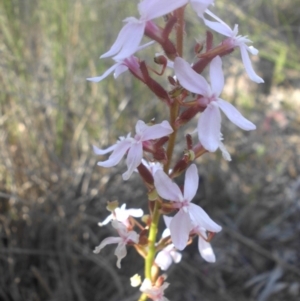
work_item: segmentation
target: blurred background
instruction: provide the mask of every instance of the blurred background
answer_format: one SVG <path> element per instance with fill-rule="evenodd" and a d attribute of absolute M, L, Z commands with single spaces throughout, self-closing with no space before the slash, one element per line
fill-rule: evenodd
<path fill-rule="evenodd" d="M 139 296 L 137 289 L 130 287 L 129 278 L 136 273 L 142 273 L 143 262 L 131 248 L 119 271 L 115 265 L 114 247 L 106 247 L 99 256 L 91 253 L 101 240 L 114 234 L 110 226 L 99 228 L 96 224 L 107 216 L 106 202 L 116 200 L 130 207 L 146 207 L 146 191 L 136 174 L 127 182 L 122 182 L 121 175 L 125 168 L 123 163 L 112 169 L 103 169 L 96 166 L 97 158 L 92 152 L 92 143 L 103 148 L 115 142 L 118 136 L 130 132 L 138 119 L 148 121 L 154 117 L 159 121 L 168 117 L 164 106 L 139 82 L 127 72 L 115 81 L 112 76 L 98 84 L 86 82 L 86 77 L 100 75 L 113 64 L 111 59 L 99 60 L 99 56 L 109 49 L 122 26 L 122 20 L 129 16 L 138 16 L 136 8 L 137 1 L 113 0 L 1 0 L 0 5 L 0 267 L 0 300 L 6 301 L 73 300 L 135 301 Z M 254 68 L 265 81 L 263 85 L 252 83 L 245 74 L 238 50 L 223 60 L 226 84 L 222 97 L 235 105 L 246 116 L 257 125 L 257 130 L 250 133 L 239 130 L 223 116 L 224 142 L 232 156 L 232 162 L 224 161 L 219 152 L 205 155 L 197 161 L 200 175 L 200 188 L 195 202 L 202 206 L 223 229 L 212 241 L 217 258 L 216 264 L 208 264 L 199 256 L 196 241 L 184 251 L 182 262 L 168 269 L 170 287 L 165 293 L 170 300 L 235 301 L 300 300 L 300 139 L 299 135 L 300 121 L 300 0 L 280 0 L 233 1 L 216 1 L 215 13 L 232 26 L 238 22 L 241 35 L 248 35 L 260 52 L 259 57 L 252 57 Z M 188 9 L 186 29 L 186 58 L 192 61 L 194 40 L 204 41 L 205 29 L 192 10 Z M 153 48 L 139 53 L 150 65 L 153 61 Z M 182 142 L 178 148 L 177 157 L 183 152 L 184 142 L 181 135 Z M 214 33 L 216 45 L 223 38 Z M 156 45 L 155 52 L 162 51 Z"/>

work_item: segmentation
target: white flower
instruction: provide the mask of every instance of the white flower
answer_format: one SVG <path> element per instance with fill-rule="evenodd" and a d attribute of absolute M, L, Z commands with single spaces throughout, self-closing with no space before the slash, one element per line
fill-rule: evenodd
<path fill-rule="evenodd" d="M 138 243 L 139 241 L 139 235 L 134 231 L 127 231 L 127 229 L 122 223 L 115 220 L 112 221 L 112 226 L 118 231 L 119 237 L 109 237 L 104 239 L 100 244 L 100 245 L 95 248 L 94 253 L 99 253 L 106 245 L 111 244 L 117 243 L 118 245 L 116 249 L 114 254 L 116 255 L 118 259 L 116 264 L 118 268 L 121 268 L 121 260 L 127 255 L 126 244 L 131 243 Z"/>
<path fill-rule="evenodd" d="M 179 210 L 175 216 L 173 217 L 169 227 L 171 234 L 171 238 L 173 243 L 178 250 L 183 250 L 188 242 L 190 232 L 193 228 L 193 224 L 192 221 L 195 221 L 205 229 L 212 232 L 219 232 L 222 228 L 211 219 L 208 215 L 201 207 L 190 202 L 194 197 L 197 191 L 199 183 L 199 178 L 196 165 L 192 164 L 187 170 L 185 175 L 184 192 L 182 193 L 179 187 L 161 170 L 156 171 L 154 178 L 155 187 L 159 195 L 165 199 L 174 202 L 174 208 L 178 208 Z"/>
<path fill-rule="evenodd" d="M 219 97 L 224 87 L 224 77 L 222 69 L 222 61 L 218 55 L 210 62 L 210 75 L 211 87 L 203 76 L 195 72 L 188 63 L 178 56 L 175 60 L 174 67 L 175 73 L 182 86 L 189 91 L 203 96 L 198 101 L 200 106 L 207 107 L 200 116 L 198 123 L 198 136 L 201 143 L 207 151 L 214 152 L 220 145 L 221 118 L 220 109 L 224 112 L 227 117 L 236 125 L 242 129 L 247 131 L 256 129 L 255 125 L 244 117 L 241 114 L 234 106 Z"/>
<path fill-rule="evenodd" d="M 100 58 L 102 58 L 114 56 L 114 60 L 122 60 L 129 57 L 137 51 L 140 43 L 144 34 L 146 23 L 149 21 L 167 14 L 182 6 L 186 4 L 187 0 L 145 0 L 139 3 L 138 8 L 140 15 L 140 20 L 133 17 L 126 18 L 123 22 L 126 22 L 125 26 L 122 28 L 116 40 L 108 52 L 104 53 Z"/>
<path fill-rule="evenodd" d="M 153 286 L 150 280 L 151 279 L 145 278 L 140 288 L 140 291 L 144 293 L 151 299 L 154 301 L 170 301 L 165 297 L 164 296 L 164 291 L 169 285 L 169 283 L 165 282 L 164 282 L 162 286 L 158 287 L 157 286 Z"/>
<path fill-rule="evenodd" d="M 151 126 L 146 125 L 143 121 L 139 120 L 136 125 L 136 134 L 134 137 L 130 137 L 130 132 L 125 139 L 125 137 L 120 137 L 120 140 L 115 144 L 108 148 L 104 150 L 100 149 L 93 145 L 93 147 L 95 154 L 100 155 L 106 154 L 112 152 L 108 160 L 102 162 L 98 162 L 97 165 L 104 167 L 111 167 L 117 165 L 125 154 L 128 152 L 126 161 L 128 170 L 122 175 L 124 180 L 128 180 L 134 170 L 138 167 L 141 162 L 143 155 L 143 144 L 150 140 L 157 139 L 161 138 L 170 134 L 174 131 L 173 130 L 168 121 L 163 121 L 162 123 Z"/>
<path fill-rule="evenodd" d="M 141 209 L 126 209 L 126 204 L 124 204 L 119 208 L 118 206 L 114 211 L 114 212 L 107 217 L 103 222 L 98 223 L 99 226 L 103 226 L 107 224 L 112 220 L 116 220 L 122 223 L 127 227 L 128 225 L 128 220 L 129 216 L 138 217 L 144 216 L 143 215 L 143 210 Z"/>
<path fill-rule="evenodd" d="M 208 10 L 206 10 L 206 14 L 207 13 L 217 20 L 217 22 L 210 21 L 206 19 L 204 19 L 205 24 L 210 28 L 221 34 L 222 34 L 230 38 L 223 42 L 229 44 L 229 46 L 233 48 L 235 47 L 239 47 L 241 52 L 242 60 L 245 68 L 248 75 L 251 80 L 257 83 L 264 83 L 264 80 L 256 74 L 252 66 L 249 56 L 248 52 L 254 55 L 258 55 L 258 50 L 252 46 L 248 46 L 247 44 L 253 42 L 245 36 L 238 35 L 238 25 L 236 24 L 233 30 L 223 21 L 211 12 Z"/>

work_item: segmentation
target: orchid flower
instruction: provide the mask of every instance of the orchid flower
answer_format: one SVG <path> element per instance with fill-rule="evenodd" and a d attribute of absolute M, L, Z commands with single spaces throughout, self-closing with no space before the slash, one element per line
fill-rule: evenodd
<path fill-rule="evenodd" d="M 167 14 L 182 6 L 186 4 L 187 0 L 145 0 L 139 3 L 138 8 L 140 14 L 140 18 L 139 20 L 133 17 L 126 18 L 123 22 L 126 22 L 125 26 L 122 28 L 116 40 L 108 52 L 104 53 L 100 58 L 102 58 L 114 56 L 114 59 L 118 61 L 127 58 L 136 52 L 144 34 L 146 23 L 149 21 Z"/>
<path fill-rule="evenodd" d="M 205 12 L 218 21 L 216 22 L 211 21 L 204 19 L 206 26 L 219 33 L 228 37 L 223 43 L 228 45 L 230 48 L 239 47 L 240 49 L 243 63 L 245 68 L 248 75 L 251 80 L 257 83 L 264 83 L 264 80 L 256 74 L 252 66 L 249 56 L 248 52 L 254 55 L 257 55 L 259 51 L 252 46 L 246 45 L 253 42 L 245 36 L 238 35 L 238 26 L 236 23 L 233 30 L 223 21 L 207 9 Z"/>
<path fill-rule="evenodd" d="M 173 243 L 178 250 L 183 250 L 187 244 L 189 238 L 189 234 L 193 227 L 192 221 L 195 221 L 205 229 L 212 232 L 218 232 L 222 229 L 219 225 L 212 221 L 205 211 L 200 207 L 190 202 L 194 197 L 197 191 L 199 182 L 199 178 L 196 165 L 192 164 L 187 170 L 185 175 L 184 192 L 182 193 L 180 189 L 163 171 L 159 170 L 154 174 L 154 184 L 157 191 L 160 196 L 165 199 L 174 202 L 174 208 L 180 209 L 173 218 L 169 227 L 171 234 L 171 238 Z"/>
<path fill-rule="evenodd" d="M 126 226 L 122 224 L 122 223 L 115 220 L 112 221 L 112 226 L 118 231 L 119 237 L 109 237 L 104 239 L 100 244 L 100 245 L 95 248 L 94 253 L 99 253 L 106 245 L 111 244 L 117 243 L 118 245 L 116 249 L 114 254 L 116 255 L 118 259 L 116 264 L 118 268 L 121 268 L 121 261 L 127 254 L 126 245 L 129 243 L 138 243 L 139 241 L 139 235 L 134 231 L 127 231 L 127 230 Z"/>
<path fill-rule="evenodd" d="M 114 58 L 114 60 L 116 63 L 112 66 L 100 76 L 89 78 L 86 79 L 89 81 L 96 82 L 100 82 L 113 72 L 114 72 L 114 77 L 115 79 L 120 75 L 128 70 L 128 69 L 133 73 L 139 78 L 143 79 L 143 75 L 140 69 L 139 61 L 137 57 L 131 55 L 127 57 L 122 59 L 118 59 Z M 145 44 L 137 48 L 137 51 L 141 50 L 153 44 L 155 42 L 153 41 L 150 42 Z"/>
<path fill-rule="evenodd" d="M 155 259 L 155 262 L 161 269 L 165 271 L 171 266 L 172 262 L 178 263 L 180 262 L 182 258 L 182 254 L 176 251 L 175 248 L 174 244 L 170 244 L 163 249 L 159 252 L 158 253 Z M 171 235 L 169 228 L 169 225 L 172 219 L 171 217 L 164 216 L 164 220 L 167 227 L 163 232 L 162 234 L 162 238 L 165 238 Z"/>
<path fill-rule="evenodd" d="M 173 130 L 168 121 L 163 121 L 162 123 L 151 126 L 146 125 L 143 121 L 139 120 L 136 125 L 136 135 L 132 138 L 130 133 L 125 137 L 120 137 L 120 140 L 115 144 L 108 148 L 103 150 L 93 146 L 95 154 L 99 155 L 103 155 L 112 152 L 108 160 L 101 162 L 96 163 L 98 166 L 107 167 L 111 167 L 117 165 L 121 160 L 124 155 L 128 152 L 126 161 L 128 170 L 122 175 L 124 180 L 128 180 L 134 170 L 138 167 L 141 162 L 143 155 L 143 145 L 147 145 L 149 142 L 149 140 L 158 139 L 165 136 L 172 134 Z"/>
<path fill-rule="evenodd" d="M 138 217 L 142 217 L 143 215 L 143 210 L 141 209 L 126 209 L 126 204 L 123 204 L 120 208 L 116 208 L 113 213 L 108 216 L 103 222 L 98 223 L 99 226 L 103 226 L 109 223 L 110 221 L 115 220 L 116 220 L 122 223 L 127 227 L 129 225 L 128 220 L 129 216 Z"/>
<path fill-rule="evenodd" d="M 145 278 L 140 288 L 140 291 L 147 295 L 148 297 L 154 301 L 168 301 L 170 300 L 165 297 L 164 296 L 164 291 L 169 285 L 169 283 L 165 282 L 159 287 L 155 286 L 153 286 L 150 279 L 146 278 Z"/>
<path fill-rule="evenodd" d="M 218 55 L 210 62 L 210 75 L 211 87 L 203 76 L 195 72 L 188 63 L 178 56 L 175 60 L 174 65 L 175 73 L 182 86 L 189 91 L 201 95 L 198 101 L 200 106 L 206 106 L 206 108 L 199 118 L 198 125 L 198 135 L 200 142 L 208 151 L 213 152 L 220 146 L 220 141 L 221 119 L 220 108 L 229 119 L 229 120 L 242 129 L 247 131 L 256 129 L 255 125 L 244 117 L 241 114 L 234 106 L 219 97 L 224 86 L 224 77 L 222 69 L 222 60 Z"/>

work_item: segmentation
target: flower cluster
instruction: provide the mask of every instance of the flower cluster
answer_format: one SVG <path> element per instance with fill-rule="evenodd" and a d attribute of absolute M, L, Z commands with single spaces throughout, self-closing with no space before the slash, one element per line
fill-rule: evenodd
<path fill-rule="evenodd" d="M 97 162 L 99 167 L 114 167 L 126 156 L 127 169 L 122 176 L 125 181 L 139 174 L 148 190 L 148 202 L 149 214 L 144 215 L 142 209 L 127 209 L 124 203 L 120 208 L 115 204 L 110 204 L 108 209 L 112 212 L 99 226 L 110 223 L 117 232 L 118 236 L 105 238 L 93 252 L 98 253 L 108 244 L 116 243 L 117 266 L 121 268 L 121 260 L 127 255 L 126 246 L 134 246 L 137 251 L 145 260 L 145 278 L 139 290 L 143 293 L 141 300 L 149 298 L 155 301 L 169 300 L 164 297 L 164 291 L 169 285 L 159 271 L 168 269 L 173 262 L 178 263 L 181 259 L 181 252 L 197 237 L 200 255 L 208 262 L 215 262 L 216 258 L 210 242 L 214 234 L 221 231 L 222 227 L 212 220 L 204 210 L 193 202 L 197 192 L 199 183 L 198 169 L 195 163 L 197 158 L 208 152 L 214 152 L 220 149 L 224 158 L 230 162 L 231 158 L 222 141 L 223 137 L 221 130 L 221 110 L 230 121 L 245 131 L 250 131 L 256 128 L 254 124 L 243 116 L 232 104 L 221 98 L 222 92 L 225 82 L 221 61 L 238 47 L 246 72 L 251 80 L 257 83 L 263 83 L 262 79 L 255 73 L 248 54 L 258 55 L 258 50 L 248 44 L 252 42 L 245 36 L 238 35 L 238 24 L 232 29 L 209 9 L 214 5 L 214 0 L 142 0 L 138 5 L 139 18 L 129 17 L 124 20 L 125 24 L 110 49 L 99 58 L 111 58 L 116 62 L 102 76 L 88 78 L 89 81 L 100 82 L 113 72 L 115 78 L 128 70 L 138 80 L 145 84 L 170 111 L 170 121 L 165 120 L 160 123 L 137 121 L 134 136 L 128 135 L 120 138 L 115 144 L 105 149 L 94 146 L 94 153 L 101 156 L 111 153 L 107 160 Z M 200 44 L 195 45 L 195 61 L 191 64 L 182 57 L 184 29 L 184 9 L 189 4 L 199 17 L 200 24 L 226 37 L 219 45 L 213 47 L 213 34 L 207 30 L 205 50 Z M 180 159 L 173 165 L 173 152 L 179 128 L 195 118 L 199 114 L 197 129 L 198 139 L 195 144 L 191 135 L 186 134 L 186 146 Z M 146 47 L 157 47 L 158 44 L 165 54 L 154 57 L 154 63 L 162 65 L 162 71 L 158 73 L 136 54 Z M 168 78 L 170 86 L 164 87 L 151 76 L 151 71 L 162 77 L 167 66 L 172 68 L 173 76 Z M 161 238 L 157 241 L 157 229 L 160 216 L 164 216 L 166 228 Z M 185 177 L 183 189 L 176 184 L 176 178 L 185 171 Z M 154 20 L 165 15 L 165 26 L 158 26 Z M 200 74 L 209 67 L 209 82 Z M 147 44 L 141 45 L 143 36 L 151 38 Z M 176 31 L 176 41 L 171 41 L 170 34 Z"/>

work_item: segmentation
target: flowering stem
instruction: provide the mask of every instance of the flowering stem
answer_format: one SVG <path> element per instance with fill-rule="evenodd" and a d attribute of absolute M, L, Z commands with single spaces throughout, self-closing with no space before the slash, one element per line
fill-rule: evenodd
<path fill-rule="evenodd" d="M 173 132 L 170 136 L 167 149 L 167 156 L 168 160 L 166 164 L 164 166 L 164 172 L 168 174 L 170 167 L 173 152 L 175 144 L 177 133 L 177 129 L 175 126 L 175 121 L 178 116 L 179 112 L 179 103 L 176 99 L 170 107 L 170 123 L 173 128 Z M 176 46 L 177 52 L 180 57 L 182 57 L 183 53 L 183 49 L 184 17 L 184 13 L 185 7 L 181 7 L 174 12 L 177 18 L 176 33 Z"/>
<path fill-rule="evenodd" d="M 149 232 L 148 238 L 149 248 L 147 256 L 145 262 L 145 277 L 151 280 L 152 279 L 151 270 L 153 264 L 154 258 L 156 251 L 155 245 L 158 227 L 159 217 L 160 217 L 159 208 L 159 202 L 155 200 L 154 211 L 153 209 L 152 219 Z"/>

